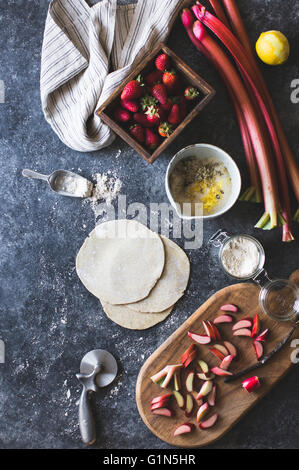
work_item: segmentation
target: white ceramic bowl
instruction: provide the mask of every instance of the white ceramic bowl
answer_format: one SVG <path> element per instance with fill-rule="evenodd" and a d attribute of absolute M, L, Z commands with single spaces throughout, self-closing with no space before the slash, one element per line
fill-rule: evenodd
<path fill-rule="evenodd" d="M 221 210 L 210 215 L 205 215 L 201 217 L 206 220 L 215 218 L 227 212 L 236 202 L 239 196 L 241 188 L 241 177 L 239 169 L 233 159 L 223 150 L 215 146 L 208 144 L 195 144 L 184 148 L 175 155 L 170 162 L 167 169 L 165 181 L 166 193 L 171 204 L 175 209 L 179 217 L 183 219 L 191 219 L 202 218 L 197 216 L 192 217 L 181 214 L 180 205 L 175 202 L 170 191 L 169 181 L 170 175 L 177 163 L 183 159 L 193 156 L 199 157 L 204 159 L 212 157 L 217 159 L 224 164 L 230 176 L 232 184 L 231 193 L 224 206 L 222 206 Z"/>

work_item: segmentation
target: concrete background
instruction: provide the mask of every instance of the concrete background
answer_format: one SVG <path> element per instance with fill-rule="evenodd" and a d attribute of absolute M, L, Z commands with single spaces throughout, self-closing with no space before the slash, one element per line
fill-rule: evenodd
<path fill-rule="evenodd" d="M 149 448 L 164 449 L 169 447 L 154 436 L 143 423 L 136 409 L 134 391 L 138 372 L 145 359 L 212 293 L 233 282 L 220 270 L 216 257 L 210 253 L 206 243 L 210 235 L 221 226 L 234 233 L 243 232 L 257 235 L 265 248 L 267 260 L 266 266 L 272 277 L 287 277 L 298 265 L 298 242 L 282 245 L 280 230 L 268 232 L 256 231 L 253 227 L 262 210 L 259 206 L 240 202 L 225 216 L 204 225 L 204 246 L 199 250 L 188 252 L 192 266 L 191 279 L 187 293 L 164 323 L 143 332 L 125 330 L 110 322 L 100 308 L 99 301 L 87 292 L 76 275 L 74 264 L 76 254 L 86 236 L 95 226 L 94 216 L 90 206 L 79 200 L 58 197 L 41 182 L 30 181 L 22 177 L 21 170 L 26 167 L 46 173 L 58 168 L 69 169 L 90 177 L 97 172 L 114 171 L 123 182 L 123 194 L 127 195 L 128 203 L 136 201 L 146 203 L 167 201 L 163 183 L 166 167 L 172 155 L 189 143 L 208 142 L 222 147 L 234 157 L 242 173 L 244 188 L 248 182 L 245 161 L 236 120 L 224 86 L 214 70 L 189 42 L 178 19 L 167 44 L 214 87 L 218 93 L 214 100 L 151 167 L 118 137 L 109 149 L 90 154 L 78 153 L 63 145 L 44 120 L 40 103 L 39 89 L 40 53 L 48 0 L 8 0 L 0 4 L 0 78 L 5 84 L 5 103 L 0 105 L 0 181 L 1 279 L 0 336 L 6 344 L 6 363 L 0 365 L 0 448 L 81 448 L 77 414 L 80 387 L 75 376 L 82 356 L 89 350 L 98 347 L 109 349 L 118 360 L 120 371 L 117 381 L 97 395 L 98 448 Z M 264 0 L 238 0 L 239 5 L 253 42 L 263 30 L 278 29 L 287 34 L 293 51 L 286 66 L 275 68 L 261 66 L 293 149 L 297 151 L 299 144 L 299 105 L 290 103 L 291 81 L 299 77 L 298 60 L 299 56 L 298 37 L 299 3 L 294 1 Z M 280 384 L 228 433 L 209 448 L 298 448 L 298 427 L 299 417 L 298 396 L 299 378 L 295 367 Z M 294 233 L 299 237 L 297 225 Z"/>

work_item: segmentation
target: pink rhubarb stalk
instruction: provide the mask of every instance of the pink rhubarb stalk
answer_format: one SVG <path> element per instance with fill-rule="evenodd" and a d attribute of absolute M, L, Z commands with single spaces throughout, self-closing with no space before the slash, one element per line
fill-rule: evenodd
<path fill-rule="evenodd" d="M 193 6 L 192 10 L 197 18 L 211 30 L 222 41 L 234 58 L 240 69 L 244 80 L 248 88 L 254 95 L 257 103 L 262 113 L 266 123 L 274 150 L 280 178 L 281 186 L 281 191 L 282 213 L 278 212 L 275 214 L 279 216 L 279 223 L 287 225 L 283 229 L 283 241 L 290 241 L 294 239 L 292 234 L 290 212 L 290 201 L 287 181 L 283 158 L 276 130 L 264 99 L 256 83 L 256 74 L 251 62 L 243 46 L 227 27 L 217 18 L 208 12 L 198 1 L 197 5 Z M 273 228 L 273 221 L 270 213 L 263 216 L 256 225 L 257 228 L 269 229 Z M 264 175 L 260 168 L 261 175 Z"/>
<path fill-rule="evenodd" d="M 219 72 L 224 81 L 234 106 L 239 124 L 245 155 L 247 163 L 250 180 L 250 187 L 241 195 L 240 200 L 255 202 L 262 202 L 262 199 L 260 187 L 260 179 L 258 174 L 258 170 L 250 138 L 247 127 L 240 105 L 235 95 L 231 90 L 229 82 L 226 77 L 219 68 Z M 190 10 L 184 9 L 181 16 L 184 25 L 188 35 L 195 46 L 213 63 L 213 58 L 209 56 L 203 48 L 201 43 L 194 37 L 193 31 L 194 17 Z"/>
<path fill-rule="evenodd" d="M 239 125 L 241 137 L 245 154 L 250 181 L 250 187 L 238 198 L 242 201 L 248 201 L 258 203 L 262 202 L 262 197 L 260 187 L 261 185 L 256 162 L 253 148 L 247 126 L 246 122 L 242 113 L 241 108 L 234 94 L 230 90 L 229 84 L 226 83 L 226 86 L 230 95 L 235 111 Z"/>
<path fill-rule="evenodd" d="M 265 227 L 269 223 L 270 228 L 277 226 L 280 211 L 278 199 L 276 177 L 275 172 L 268 155 L 265 136 L 260 126 L 259 120 L 256 115 L 254 107 L 236 70 L 226 55 L 217 43 L 209 36 L 201 23 L 197 20 L 193 26 L 193 32 L 195 36 L 201 43 L 204 50 L 207 51 L 208 57 L 213 57 L 213 62 L 216 66 L 218 70 L 222 70 L 230 84 L 233 93 L 237 96 L 247 124 L 253 146 L 261 175 L 263 175 L 262 182 L 265 207 L 265 213 L 257 225 L 261 228 Z"/>
<path fill-rule="evenodd" d="M 209 0 L 209 2 L 219 20 L 229 28 L 230 26 L 227 18 L 225 13 L 219 0 Z"/>
<path fill-rule="evenodd" d="M 255 70 L 256 76 L 258 79 L 260 88 L 271 113 L 277 132 L 282 152 L 284 156 L 288 171 L 288 174 L 293 187 L 293 190 L 296 196 L 299 205 L 299 169 L 291 149 L 289 145 L 269 92 L 263 76 L 258 66 L 254 52 L 244 24 L 235 1 L 236 0 L 223 0 L 223 4 L 235 34 L 245 49 L 248 54 L 248 57 L 251 62 L 252 66 Z M 299 209 L 298 209 L 295 216 L 295 220 L 299 221 Z"/>

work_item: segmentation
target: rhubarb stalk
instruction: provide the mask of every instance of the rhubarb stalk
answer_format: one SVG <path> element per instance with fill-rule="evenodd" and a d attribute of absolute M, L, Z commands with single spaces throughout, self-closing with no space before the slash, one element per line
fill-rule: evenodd
<path fill-rule="evenodd" d="M 230 26 L 224 11 L 219 0 L 209 0 L 209 2 L 213 9 L 216 15 L 222 23 L 226 25 L 229 29 Z"/>
<path fill-rule="evenodd" d="M 260 188 L 260 179 L 258 174 L 258 170 L 251 141 L 246 122 L 245 120 L 238 101 L 234 94 L 232 92 L 229 84 L 223 76 L 224 81 L 234 107 L 237 118 L 239 125 L 241 137 L 243 144 L 244 151 L 247 163 L 250 181 L 250 187 L 246 189 L 244 193 L 241 195 L 240 200 L 254 202 L 258 203 L 262 202 L 262 198 Z"/>
<path fill-rule="evenodd" d="M 271 139 L 275 153 L 278 168 L 280 177 L 282 193 L 281 200 L 283 209 L 281 216 L 278 212 L 279 224 L 286 224 L 283 230 L 283 241 L 290 241 L 294 239 L 291 230 L 290 204 L 287 181 L 283 158 L 276 130 L 269 112 L 262 95 L 255 83 L 256 79 L 256 73 L 251 61 L 248 57 L 247 53 L 236 37 L 232 33 L 223 23 L 210 13 L 199 2 L 191 8 L 197 18 L 211 30 L 223 43 L 231 53 L 241 70 L 242 75 L 248 88 L 252 91 L 261 110 L 265 120 Z M 255 227 L 267 229 L 273 228 L 273 222 L 269 223 L 269 217 L 266 215 L 261 218 Z"/>
<path fill-rule="evenodd" d="M 266 84 L 263 76 L 258 66 L 254 52 L 244 24 L 237 6 L 234 0 L 223 0 L 223 3 L 235 34 L 245 49 L 255 74 L 256 79 L 259 84 L 260 90 L 264 100 L 267 105 L 275 125 L 276 130 L 282 154 L 287 165 L 288 175 L 293 187 L 294 192 L 299 204 L 299 170 L 292 152 L 290 148 L 281 124 Z M 287 223 L 283 228 L 283 241 L 291 241 L 294 239 L 291 231 L 289 196 L 285 195 L 285 204 L 287 208 L 285 216 Z M 288 193 L 287 183 L 282 156 L 278 164 L 279 172 L 283 169 L 283 178 L 282 182 L 283 186 L 283 194 Z M 299 222 L 299 207 L 293 219 Z"/>
<path fill-rule="evenodd" d="M 296 196 L 299 205 L 299 169 L 291 149 L 289 145 L 269 92 L 263 76 L 258 66 L 255 55 L 244 24 L 235 1 L 236 0 L 223 0 L 223 3 L 235 34 L 246 50 L 253 67 L 254 67 L 259 81 L 260 86 L 273 118 L 281 147 L 287 166 L 289 178 L 292 184 L 293 190 Z M 299 223 L 299 207 L 294 218 Z"/>
<path fill-rule="evenodd" d="M 262 198 L 260 190 L 260 181 L 259 177 L 253 149 L 245 120 L 239 106 L 234 94 L 231 92 L 229 84 L 225 83 L 227 89 L 234 107 L 239 125 L 245 155 L 250 179 L 250 187 L 246 189 L 244 193 L 241 195 L 240 200 L 258 203 L 262 202 Z M 219 1 L 220 0 L 209 0 L 210 3 L 218 19 L 230 29 L 230 25 L 223 9 Z M 231 16 L 229 16 L 230 20 Z"/>
<path fill-rule="evenodd" d="M 249 133 L 248 132 L 247 125 L 235 94 L 231 90 L 229 82 L 226 77 L 219 68 L 219 72 L 223 79 L 234 106 L 239 124 L 242 139 L 250 180 L 250 187 L 246 189 L 244 193 L 241 195 L 240 200 L 255 202 L 262 202 L 262 197 L 260 187 L 260 180 L 252 146 Z M 181 16 L 184 26 L 189 37 L 197 49 L 198 49 L 217 67 L 213 60 L 213 57 L 208 55 L 204 49 L 200 41 L 197 40 L 193 32 L 194 17 L 189 9 L 184 9 Z"/>
<path fill-rule="evenodd" d="M 265 138 L 259 124 L 259 121 L 256 115 L 255 110 L 240 78 L 236 70 L 224 52 L 213 39 L 209 36 L 200 22 L 196 21 L 193 26 L 193 32 L 195 37 L 199 40 L 209 57 L 213 57 L 213 62 L 219 71 L 222 71 L 230 85 L 233 93 L 237 96 L 243 114 L 246 121 L 251 140 L 255 153 L 260 173 L 262 176 L 262 183 L 265 207 L 265 212 L 262 218 L 257 225 L 261 228 L 269 224 L 271 228 L 277 226 L 280 210 L 278 200 L 276 177 L 273 167 L 267 153 L 267 148 L 265 142 Z"/>

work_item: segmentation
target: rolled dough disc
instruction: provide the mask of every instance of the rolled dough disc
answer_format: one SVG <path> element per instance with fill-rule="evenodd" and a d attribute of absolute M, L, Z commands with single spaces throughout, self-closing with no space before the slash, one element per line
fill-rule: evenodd
<path fill-rule="evenodd" d="M 190 263 L 188 258 L 184 251 L 175 243 L 167 238 L 162 236 L 162 240 L 165 248 L 165 266 L 161 277 L 149 294 L 147 298 L 137 302 L 128 304 L 127 307 L 138 312 L 160 312 L 165 310 L 175 304 L 183 295 L 188 283 L 190 272 Z"/>
<path fill-rule="evenodd" d="M 84 285 L 92 294 L 108 303 L 117 305 L 135 302 L 145 298 L 161 276 L 164 268 L 165 260 L 164 246 L 158 234 L 153 232 L 143 225 L 134 220 L 115 220 L 100 224 L 91 232 L 83 244 L 77 256 L 76 263 L 77 274 Z"/>
<path fill-rule="evenodd" d="M 112 305 L 106 302 L 101 301 L 102 307 L 108 318 L 109 318 L 115 323 L 125 328 L 135 330 L 143 330 L 151 327 L 161 322 L 167 318 L 171 312 L 173 308 L 173 306 L 165 311 L 157 313 L 144 313 L 136 312 L 122 305 Z"/>

